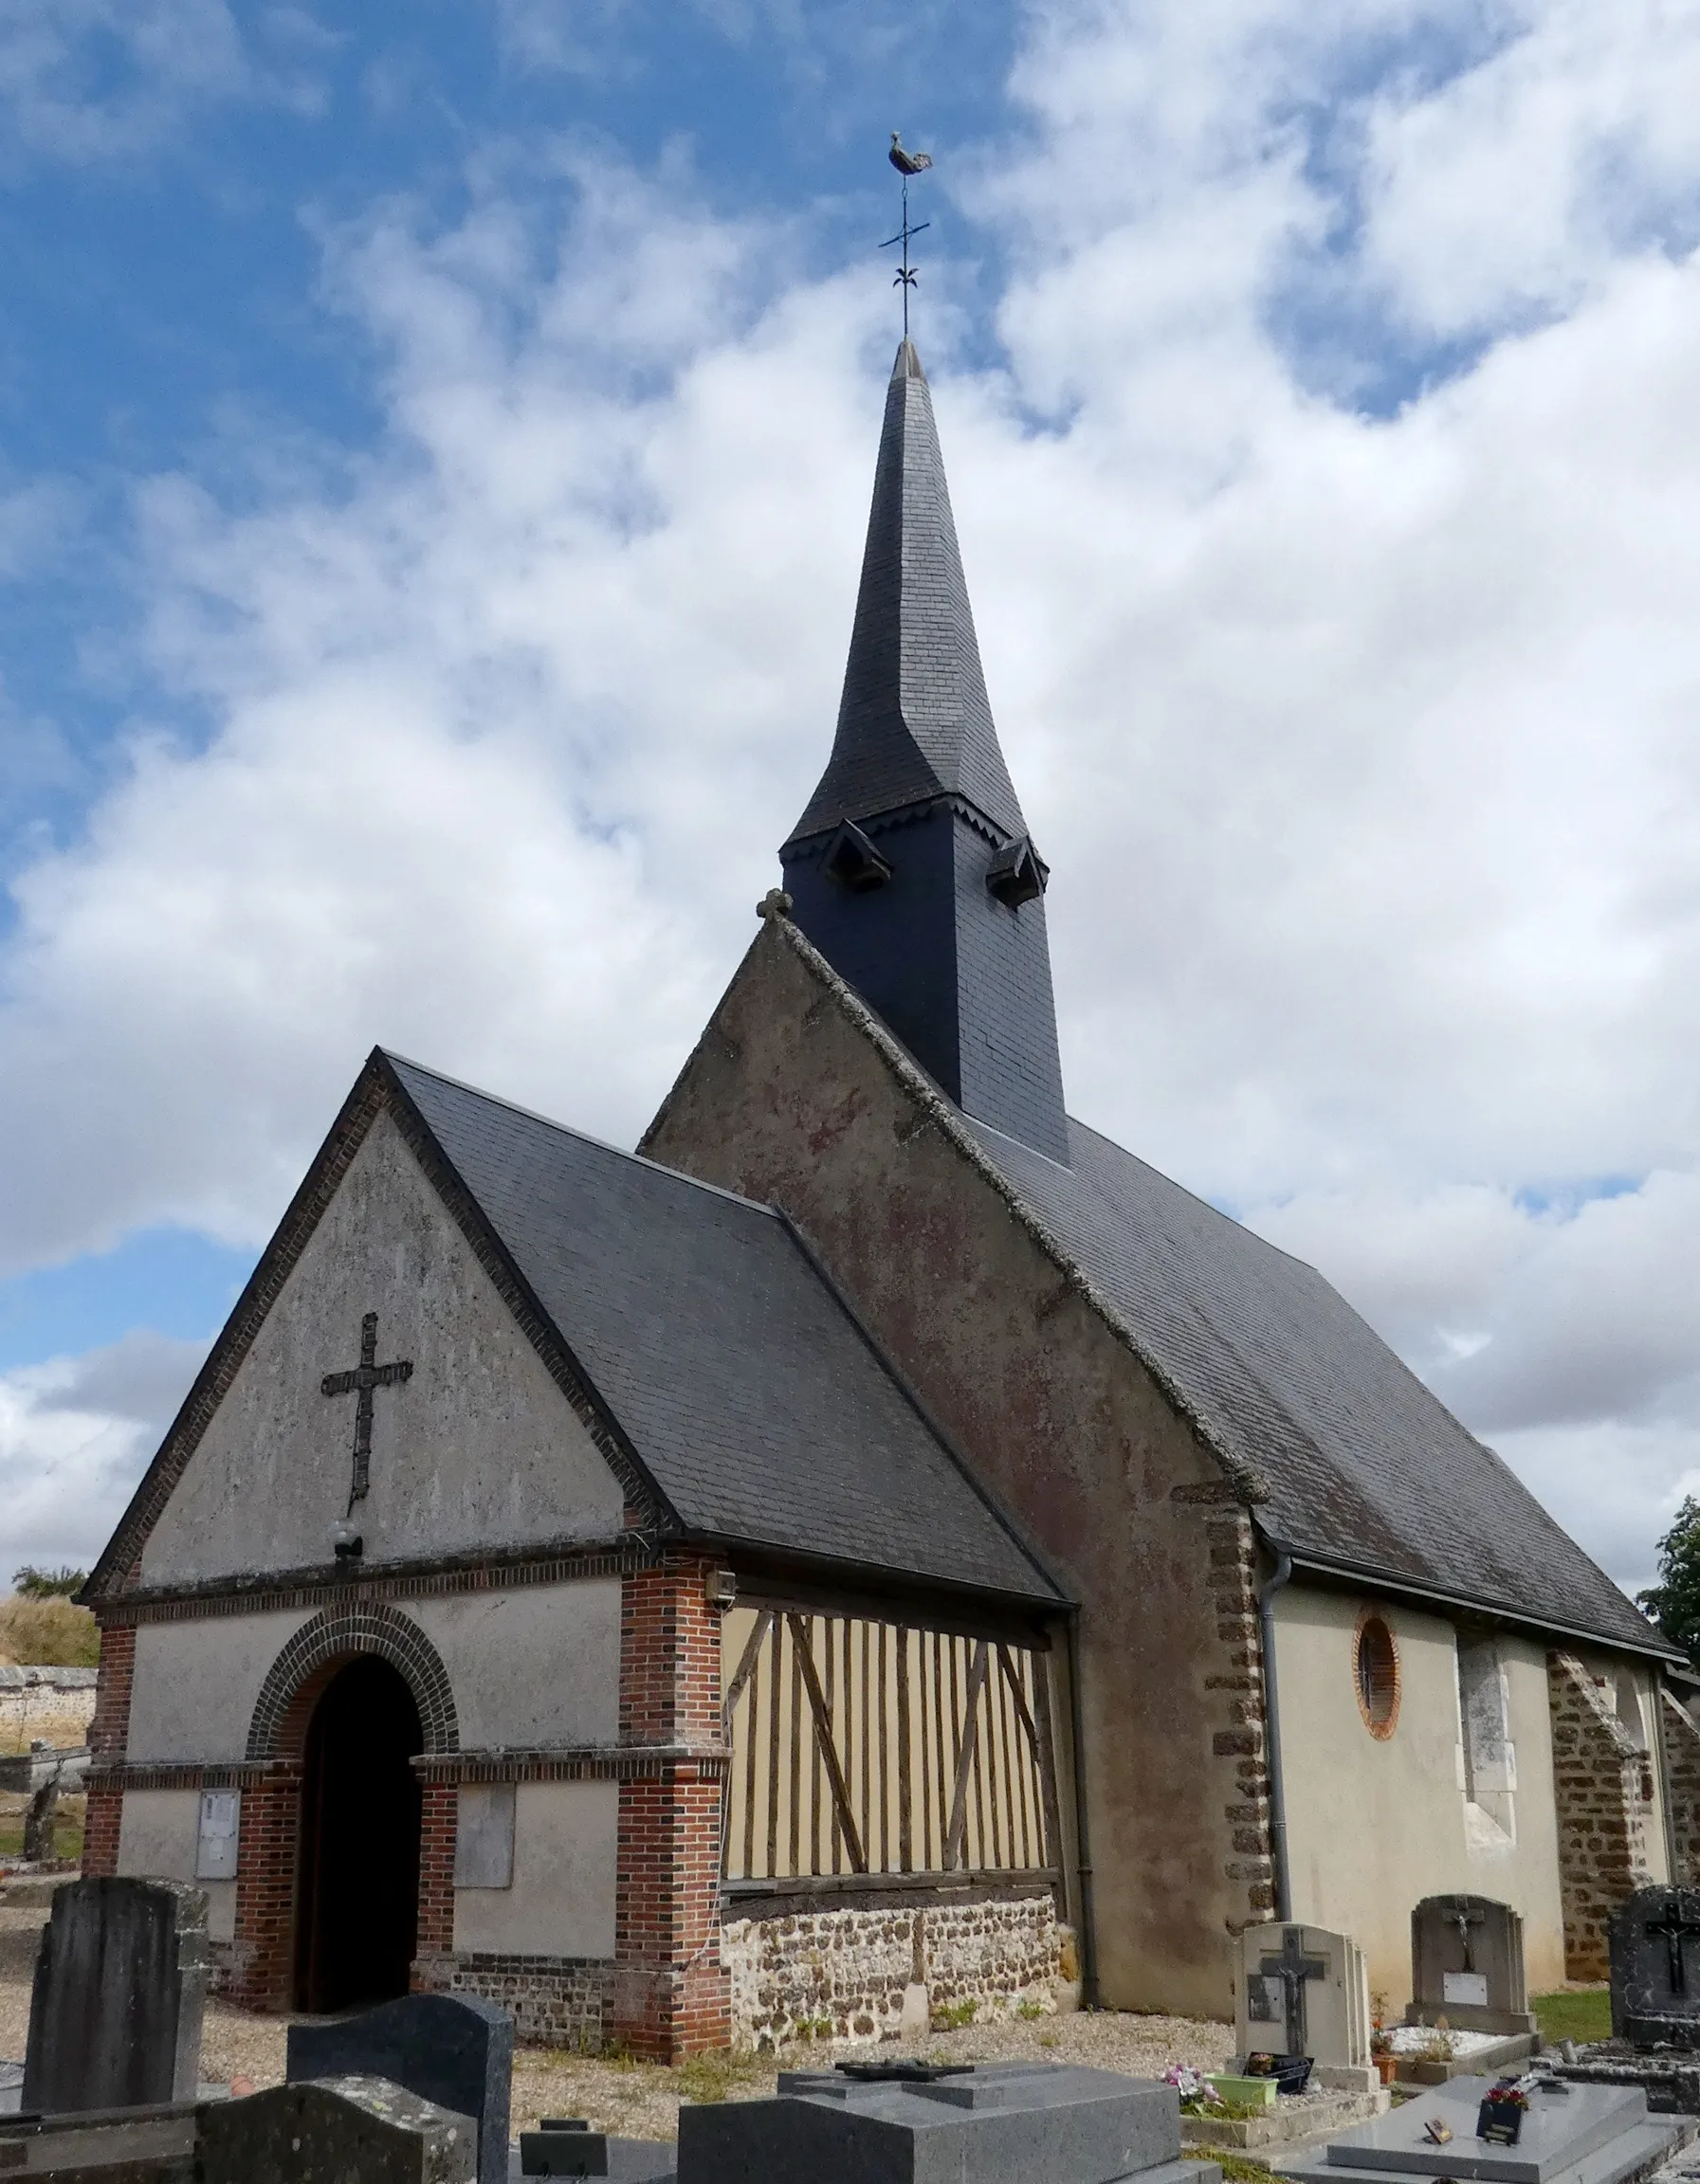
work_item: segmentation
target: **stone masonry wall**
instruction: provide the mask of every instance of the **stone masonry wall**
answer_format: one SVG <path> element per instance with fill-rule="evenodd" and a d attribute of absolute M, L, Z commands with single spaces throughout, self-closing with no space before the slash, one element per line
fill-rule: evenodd
<path fill-rule="evenodd" d="M 14 1755 L 27 1752 L 34 1741 L 41 1740 L 60 1750 L 74 1750 L 87 1744 L 96 1701 L 97 1671 L 93 1668 L 47 1666 L 0 1667 L 0 1754 Z"/>
<path fill-rule="evenodd" d="M 1700 1885 L 1700 1727 L 1667 1689 L 1661 1693 L 1664 1737 L 1668 1769 L 1667 1788 L 1674 1858 L 1673 1884 L 1691 1887 Z"/>
<path fill-rule="evenodd" d="M 414 1991 L 476 1996 L 507 2010 L 514 2018 L 516 2039 L 526 2044 L 596 2053 L 611 2046 L 613 2036 L 614 1965 L 603 1960 L 456 1952 L 415 1959 Z"/>
<path fill-rule="evenodd" d="M 1021 1899 L 919 1908 L 837 1909 L 763 1920 L 733 1920 L 722 1928 L 722 1956 L 730 1973 L 733 2040 L 768 2051 L 797 2037 L 875 2040 L 899 2030 L 905 1988 L 917 1979 L 925 1985 L 932 2011 L 975 2003 L 982 2015 L 1005 2013 L 1023 2003 L 1052 2010 L 1068 1933 L 1057 1921 L 1053 1898 L 1048 1893 Z"/>
<path fill-rule="evenodd" d="M 1650 1881 L 1646 1838 L 1654 1810 L 1650 1763 L 1619 1724 L 1607 1683 L 1573 1656 L 1556 1651 L 1547 1656 L 1566 1978 L 1601 1981 L 1609 1975 L 1608 1924 L 1613 1912 L 1625 1898 Z"/>

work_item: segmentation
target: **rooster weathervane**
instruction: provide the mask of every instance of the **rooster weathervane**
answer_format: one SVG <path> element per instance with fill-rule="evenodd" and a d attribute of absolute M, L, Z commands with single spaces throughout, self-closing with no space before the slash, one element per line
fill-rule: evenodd
<path fill-rule="evenodd" d="M 892 284 L 901 287 L 903 302 L 903 337 L 905 343 L 909 340 L 908 307 L 910 290 L 915 287 L 917 275 L 909 261 L 909 244 L 912 238 L 930 226 L 930 220 L 910 226 L 907 197 L 909 179 L 930 169 L 933 163 L 931 155 L 924 152 L 912 152 L 903 146 L 900 132 L 893 130 L 887 158 L 903 178 L 903 223 L 899 232 L 882 245 L 883 248 L 901 243 L 903 246 L 902 264 Z"/>

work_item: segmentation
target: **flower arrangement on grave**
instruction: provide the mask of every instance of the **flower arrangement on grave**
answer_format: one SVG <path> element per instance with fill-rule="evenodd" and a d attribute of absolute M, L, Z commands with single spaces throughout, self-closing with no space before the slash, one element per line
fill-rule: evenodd
<path fill-rule="evenodd" d="M 1477 2138 L 1491 2143 L 1512 2145 L 1518 2143 L 1524 2115 L 1529 2107 L 1528 2080 L 1508 2074 L 1491 2086 L 1480 2104 L 1477 2125 Z"/>
<path fill-rule="evenodd" d="M 1208 2079 L 1195 2067 L 1182 2064 L 1169 2066 L 1163 2081 L 1177 2088 L 1182 2114 L 1199 2115 L 1221 2112 L 1224 2104 Z"/>
<path fill-rule="evenodd" d="M 1377 1992 L 1371 1995 L 1371 2028 L 1370 2049 L 1372 2056 L 1393 2052 L 1392 2039 L 1387 2028 L 1388 2002 L 1384 1993 Z"/>

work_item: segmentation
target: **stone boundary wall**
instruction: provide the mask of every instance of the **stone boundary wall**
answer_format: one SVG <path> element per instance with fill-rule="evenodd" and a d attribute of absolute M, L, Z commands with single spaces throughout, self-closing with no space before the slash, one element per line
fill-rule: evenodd
<path fill-rule="evenodd" d="M 1647 1853 L 1647 1829 L 1654 1811 L 1650 1760 L 1630 1739 L 1618 1719 L 1606 1683 L 1572 1655 L 1555 1651 L 1547 1656 L 1559 1859 L 1567 1980 L 1597 1981 L 1609 1977 L 1609 1920 L 1619 1903 L 1651 1880 Z"/>
<path fill-rule="evenodd" d="M 1668 1774 L 1667 1787 L 1675 1868 L 1671 1879 L 1678 1885 L 1700 1886 L 1700 1727 L 1668 1688 L 1660 1691 Z"/>
<path fill-rule="evenodd" d="M 1053 1896 L 1048 1892 L 1021 1899 L 887 1909 L 842 1908 L 764 1920 L 732 1920 L 722 1930 L 722 1957 L 730 1972 L 733 2040 L 767 2052 L 793 2039 L 811 2037 L 873 2041 L 899 2031 L 905 1987 L 924 1983 L 932 2011 L 974 2001 L 983 2015 L 1004 2014 L 1024 2002 L 1053 2010 L 1067 1930 L 1059 1924 Z"/>
<path fill-rule="evenodd" d="M 513 2017 L 517 2042 L 599 2054 L 613 2043 L 616 1968 L 612 1960 L 462 1952 L 450 1952 L 414 1959 L 412 1991 L 470 1995 L 507 2009 Z"/>
<path fill-rule="evenodd" d="M 87 1745 L 95 1706 L 98 1671 L 91 1667 L 28 1665 L 0 1667 L 0 1754 L 10 1756 L 27 1753 L 33 1741 L 40 1740 L 59 1750 L 74 1750 Z"/>

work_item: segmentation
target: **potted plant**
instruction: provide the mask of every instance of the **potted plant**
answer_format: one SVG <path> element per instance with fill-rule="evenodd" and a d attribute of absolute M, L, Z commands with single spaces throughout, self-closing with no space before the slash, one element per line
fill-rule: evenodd
<path fill-rule="evenodd" d="M 1386 2023 L 1388 2006 L 1385 1993 L 1378 1993 L 1372 1995 L 1372 2026 L 1370 2043 L 1370 2054 L 1382 2084 L 1389 2085 L 1394 2082 L 1398 2060 Z"/>

